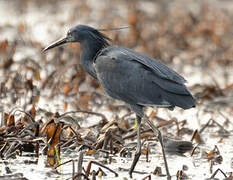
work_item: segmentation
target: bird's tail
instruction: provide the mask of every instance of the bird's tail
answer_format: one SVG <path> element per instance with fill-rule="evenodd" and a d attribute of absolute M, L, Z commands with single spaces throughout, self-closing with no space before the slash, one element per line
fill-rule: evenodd
<path fill-rule="evenodd" d="M 164 98 L 171 104 L 175 106 L 177 106 L 183 109 L 189 109 L 195 107 L 196 103 L 196 100 L 195 99 L 191 94 L 189 95 L 176 94 L 167 92 Z"/>

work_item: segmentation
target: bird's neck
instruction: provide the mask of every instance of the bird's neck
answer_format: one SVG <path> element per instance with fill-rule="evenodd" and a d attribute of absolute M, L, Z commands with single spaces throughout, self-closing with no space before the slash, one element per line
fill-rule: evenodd
<path fill-rule="evenodd" d="M 83 51 L 81 55 L 81 63 L 83 67 L 90 75 L 96 79 L 97 77 L 96 73 L 94 69 L 94 62 L 98 54 L 104 47 L 103 45 L 98 43 L 98 44 L 94 42 L 91 43 L 87 42 L 82 44 Z"/>

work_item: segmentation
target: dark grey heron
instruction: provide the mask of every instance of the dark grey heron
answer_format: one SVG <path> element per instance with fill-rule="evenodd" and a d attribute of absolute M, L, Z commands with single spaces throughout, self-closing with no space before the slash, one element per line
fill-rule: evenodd
<path fill-rule="evenodd" d="M 131 177 L 134 169 L 138 161 L 141 154 L 141 139 L 140 130 L 142 117 L 144 116 L 143 107 L 149 106 L 166 108 L 173 110 L 175 106 L 177 106 L 183 109 L 187 109 L 195 107 L 195 100 L 184 84 L 187 81 L 181 76 L 157 60 L 150 58 L 125 47 L 117 46 L 110 46 L 108 42 L 110 39 L 98 30 L 92 27 L 84 25 L 77 25 L 69 30 L 66 37 L 53 43 L 43 50 L 46 51 L 57 46 L 70 42 L 77 42 L 81 44 L 83 51 L 81 55 L 81 63 L 83 67 L 93 78 L 97 79 L 104 89 L 105 92 L 111 97 L 125 102 L 130 106 L 131 110 L 135 112 L 138 126 L 137 131 L 137 147 L 133 162 L 129 170 L 129 173 Z M 146 118 L 143 119 L 150 125 L 154 133 L 157 133 L 159 141 L 161 145 L 167 176 L 170 177 L 163 145 L 162 137 L 160 132 L 153 124 L 153 123 Z"/>

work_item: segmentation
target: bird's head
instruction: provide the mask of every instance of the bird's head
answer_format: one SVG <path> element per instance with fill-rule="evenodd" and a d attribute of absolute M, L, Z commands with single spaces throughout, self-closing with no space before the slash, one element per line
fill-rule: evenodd
<path fill-rule="evenodd" d="M 43 51 L 47 51 L 48 50 L 66 43 L 73 42 L 78 42 L 81 44 L 87 42 L 95 43 L 99 43 L 103 45 L 104 46 L 108 46 L 108 42 L 106 41 L 110 40 L 112 40 L 100 32 L 96 29 L 92 27 L 84 25 L 77 25 L 69 30 L 67 33 L 66 37 L 59 40 L 53 43 L 44 49 Z"/>

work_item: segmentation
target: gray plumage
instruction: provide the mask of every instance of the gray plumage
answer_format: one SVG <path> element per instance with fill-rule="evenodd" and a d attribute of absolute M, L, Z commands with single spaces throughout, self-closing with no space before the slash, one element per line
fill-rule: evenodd
<path fill-rule="evenodd" d="M 66 37 L 52 44 L 43 50 L 45 51 L 65 43 L 72 42 L 79 42 L 81 45 L 83 50 L 81 56 L 81 63 L 83 67 L 90 75 L 98 80 L 107 94 L 113 98 L 121 100 L 128 104 L 135 113 L 136 113 L 138 125 L 137 134 L 137 150 L 131 167 L 129 171 L 131 177 L 132 173 L 141 154 L 141 138 L 140 134 L 141 120 L 144 114 L 143 111 L 143 107 L 147 106 L 169 108 L 171 111 L 176 106 L 184 109 L 188 109 L 195 106 L 195 100 L 184 84 L 186 82 L 184 78 L 157 60 L 150 58 L 125 47 L 117 46 L 111 46 L 108 44 L 109 38 L 96 29 L 85 25 L 78 25 L 69 30 Z M 167 175 L 169 177 L 170 177 L 162 140 L 161 134 L 157 128 L 148 120 L 145 121 L 147 122 L 155 133 L 157 132 L 159 141 L 161 144 Z"/>
<path fill-rule="evenodd" d="M 194 99 L 184 84 L 185 83 L 185 79 L 169 68 L 158 61 L 142 55 L 127 48 L 119 46 L 109 46 L 102 50 L 98 55 L 95 60 L 94 65 L 96 71 L 97 77 L 107 94 L 112 97 L 123 101 L 129 104 L 133 110 L 141 116 L 142 114 L 142 107 L 147 106 L 165 107 L 172 109 L 176 106 L 186 109 L 193 107 L 196 104 Z M 135 110 L 135 106 L 137 107 Z"/>

